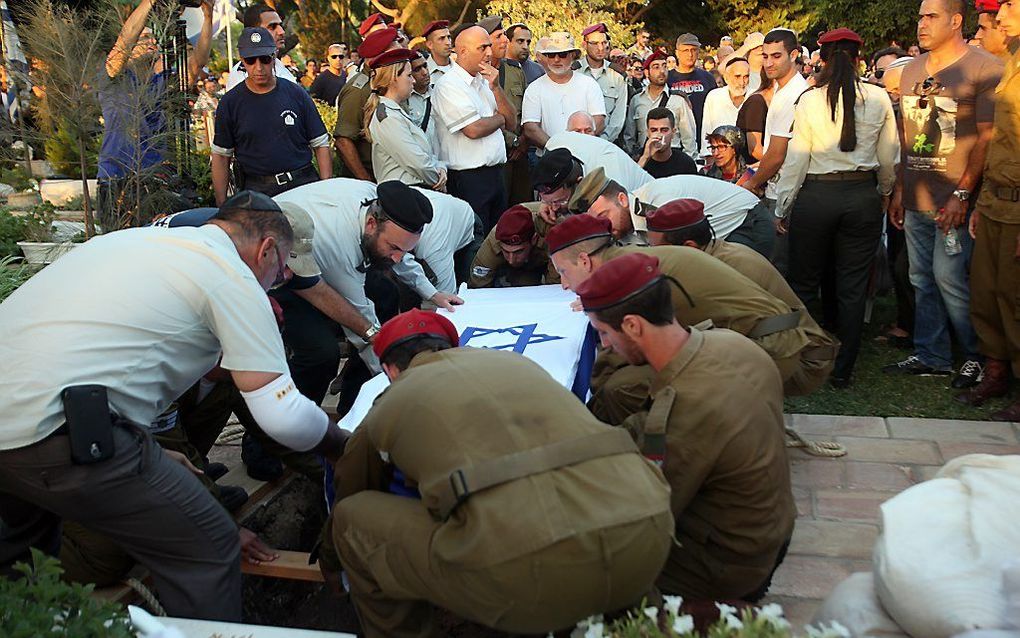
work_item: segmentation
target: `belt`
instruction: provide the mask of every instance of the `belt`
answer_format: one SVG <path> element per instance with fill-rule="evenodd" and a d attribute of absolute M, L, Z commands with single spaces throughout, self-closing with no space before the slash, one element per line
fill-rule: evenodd
<path fill-rule="evenodd" d="M 826 345 L 824 346 L 815 346 L 804 348 L 800 353 L 802 361 L 810 361 L 825 362 L 835 360 L 839 350 L 839 345 Z"/>
<path fill-rule="evenodd" d="M 799 325 L 801 310 L 798 309 L 788 313 L 767 317 L 760 320 L 756 323 L 754 327 L 746 336 L 751 339 L 758 339 L 778 332 L 795 328 Z"/>
<path fill-rule="evenodd" d="M 245 173 L 245 182 L 267 184 L 274 184 L 280 186 L 286 185 L 291 182 L 309 172 L 315 170 L 310 163 L 302 167 L 291 171 L 279 173 L 274 175 L 253 175 Z"/>
<path fill-rule="evenodd" d="M 872 170 L 866 170 L 862 171 L 844 171 L 822 174 L 807 174 L 804 181 L 863 181 L 876 178 L 876 172 Z"/>
<path fill-rule="evenodd" d="M 453 512 L 472 495 L 490 488 L 522 478 L 603 457 L 638 452 L 629 432 L 621 428 L 613 428 L 591 435 L 562 441 L 482 461 L 477 464 L 456 470 L 444 477 L 422 486 L 422 494 L 437 493 L 437 511 L 442 520 L 447 520 Z"/>
<path fill-rule="evenodd" d="M 998 199 L 1015 203 L 1020 201 L 1020 187 L 993 187 L 991 190 L 992 194 Z"/>

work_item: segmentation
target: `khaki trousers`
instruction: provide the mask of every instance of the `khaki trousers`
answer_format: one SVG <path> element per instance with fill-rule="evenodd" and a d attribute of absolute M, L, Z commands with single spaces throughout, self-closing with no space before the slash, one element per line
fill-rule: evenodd
<path fill-rule="evenodd" d="M 434 555 L 431 541 L 442 524 L 432 519 L 419 500 L 378 492 L 361 492 L 339 502 L 333 512 L 333 538 L 351 586 L 351 597 L 356 606 L 366 638 L 393 638 L 441 636 L 434 617 L 434 606 L 445 608 L 457 615 L 501 631 L 531 634 L 563 629 L 592 614 L 616 610 L 639 603 L 650 590 L 667 557 L 671 543 L 672 521 L 668 512 L 625 525 L 583 533 L 533 553 L 492 566 L 473 568 L 445 563 Z M 490 542 L 502 542 L 495 535 Z"/>
<path fill-rule="evenodd" d="M 982 214 L 978 224 L 971 262 L 970 287 L 970 310 L 972 323 L 978 338 L 978 349 L 984 356 L 1010 362 L 1014 377 L 1020 378 L 1020 261 L 1016 257 L 1017 238 L 1020 233 L 1020 224 L 1007 224 L 992 220 Z"/>

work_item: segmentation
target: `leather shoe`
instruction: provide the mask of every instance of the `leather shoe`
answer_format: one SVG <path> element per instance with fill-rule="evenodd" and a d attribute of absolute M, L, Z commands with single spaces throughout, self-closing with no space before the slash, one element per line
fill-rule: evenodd
<path fill-rule="evenodd" d="M 205 467 L 204 473 L 210 480 L 215 481 L 227 474 L 229 470 L 225 464 L 217 462 L 208 462 Z"/>
<path fill-rule="evenodd" d="M 1013 422 L 1020 422 L 1020 401 L 1017 401 L 1005 408 L 990 415 L 990 419 L 994 421 Z"/>
<path fill-rule="evenodd" d="M 218 499 L 221 504 L 229 513 L 234 514 L 249 500 L 249 495 L 242 487 L 236 486 L 220 486 Z"/>

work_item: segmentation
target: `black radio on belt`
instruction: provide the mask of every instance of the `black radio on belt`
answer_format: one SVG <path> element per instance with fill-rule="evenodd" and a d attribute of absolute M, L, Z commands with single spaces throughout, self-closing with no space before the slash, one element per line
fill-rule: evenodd
<path fill-rule="evenodd" d="M 96 463 L 112 458 L 114 451 L 112 426 L 113 422 L 108 400 L 106 387 L 94 384 L 66 387 L 61 394 L 70 443 L 71 459 L 76 464 L 83 465 Z"/>

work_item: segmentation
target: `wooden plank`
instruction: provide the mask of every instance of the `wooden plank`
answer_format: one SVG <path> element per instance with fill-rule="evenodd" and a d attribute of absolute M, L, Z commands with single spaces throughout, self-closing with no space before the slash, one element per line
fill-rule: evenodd
<path fill-rule="evenodd" d="M 241 560 L 242 573 L 250 575 L 314 582 L 324 582 L 317 563 L 308 565 L 309 553 L 283 550 L 276 550 L 280 556 L 275 561 L 262 563 L 257 565 Z"/>

